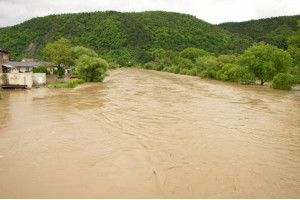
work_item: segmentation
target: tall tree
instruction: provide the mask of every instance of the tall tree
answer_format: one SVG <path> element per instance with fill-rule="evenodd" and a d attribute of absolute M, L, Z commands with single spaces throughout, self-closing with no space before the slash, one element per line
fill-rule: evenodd
<path fill-rule="evenodd" d="M 79 74 L 81 79 L 85 80 L 87 82 L 102 82 L 105 76 L 105 72 L 107 71 L 108 65 L 106 61 L 100 58 L 96 57 L 91 57 L 87 55 L 82 55 L 77 62 L 76 69 L 77 70 Z"/>
<path fill-rule="evenodd" d="M 44 56 L 49 60 L 47 61 L 53 62 L 56 66 L 60 67 L 62 65 L 60 64 L 69 65 L 72 63 L 72 55 L 71 44 L 69 40 L 65 38 L 62 38 L 52 43 L 48 43 L 43 51 Z"/>
<path fill-rule="evenodd" d="M 264 85 L 264 82 L 272 80 L 275 75 L 279 73 L 284 73 L 288 72 L 292 64 L 292 59 L 289 53 L 288 53 L 283 50 L 271 45 L 254 45 L 245 51 L 243 55 L 238 58 L 238 62 L 243 66 L 248 68 L 250 72 L 253 72 L 257 78 L 261 80 L 261 85 Z"/>

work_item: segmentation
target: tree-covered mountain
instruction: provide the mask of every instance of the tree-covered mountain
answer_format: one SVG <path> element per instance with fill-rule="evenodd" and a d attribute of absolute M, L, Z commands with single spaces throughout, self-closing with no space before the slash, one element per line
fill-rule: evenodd
<path fill-rule="evenodd" d="M 152 11 L 137 13 L 124 13 L 112 11 L 100 12 L 54 15 L 43 17 L 34 18 L 18 25 L 2 28 L 0 28 L 0 44 L 8 49 L 12 58 L 17 60 L 24 56 L 29 56 L 42 59 L 42 51 L 47 43 L 55 41 L 62 37 L 68 38 L 74 46 L 79 45 L 89 47 L 108 57 L 117 57 L 124 56 L 128 59 L 135 60 L 139 62 L 146 62 L 153 59 L 153 52 L 164 50 L 170 50 L 179 52 L 186 48 L 191 47 L 200 48 L 213 53 L 217 54 L 241 53 L 254 42 L 248 37 L 237 36 L 216 26 L 203 21 L 191 15 L 159 11 Z"/>
<path fill-rule="evenodd" d="M 106 59 L 112 61 L 116 61 L 120 64 L 125 64 L 129 61 L 140 63 L 145 63 L 151 61 L 162 52 L 174 55 L 187 48 L 199 48 L 217 55 L 224 54 L 241 54 L 256 41 L 264 40 L 266 42 L 286 49 L 286 40 L 296 28 L 296 22 L 300 16 L 283 17 L 261 20 L 239 23 L 230 23 L 218 25 L 213 25 L 203 21 L 191 15 L 160 11 L 151 11 L 136 13 L 124 13 L 113 11 L 108 11 L 104 12 L 98 12 L 56 15 L 34 18 L 17 25 L 9 27 L 0 28 L 0 44 L 10 51 L 10 59 L 20 60 L 23 57 L 33 57 L 39 59 L 44 59 L 42 52 L 47 43 L 56 41 L 62 37 L 69 39 L 73 46 L 84 46 L 93 49 Z"/>
<path fill-rule="evenodd" d="M 239 35 L 247 36 L 251 37 L 254 41 L 258 42 L 263 41 L 269 44 L 271 44 L 283 49 L 287 50 L 287 41 L 288 37 L 292 36 L 297 29 L 297 21 L 300 20 L 300 15 L 296 15 L 294 16 L 285 16 L 268 18 L 264 19 L 254 20 L 242 22 L 231 22 L 219 24 L 218 26 L 231 32 L 231 33 L 235 33 Z"/>

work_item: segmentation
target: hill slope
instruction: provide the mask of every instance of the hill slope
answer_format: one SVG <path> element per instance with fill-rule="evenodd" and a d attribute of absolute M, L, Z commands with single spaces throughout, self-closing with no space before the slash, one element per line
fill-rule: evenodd
<path fill-rule="evenodd" d="M 42 50 L 48 42 L 52 42 L 62 37 L 66 37 L 71 40 L 73 45 L 80 45 L 92 48 L 103 55 L 111 53 L 115 55 L 122 54 L 127 54 L 139 62 L 145 62 L 151 59 L 151 51 L 158 49 L 180 51 L 188 47 L 194 47 L 203 49 L 217 54 L 236 53 L 240 53 L 254 42 L 250 37 L 238 36 L 222 29 L 221 28 L 198 19 L 190 15 L 159 11 L 153 11 L 138 13 L 124 13 L 111 11 L 101 12 L 71 14 L 53 15 L 31 19 L 21 24 L 10 27 L 0 28 L 0 44 L 10 50 L 12 59 L 19 59 L 24 56 L 30 56 L 38 58 L 42 58 Z"/>
<path fill-rule="evenodd" d="M 288 16 L 276 17 L 264 19 L 254 20 L 243 22 L 232 22 L 219 24 L 218 26 L 231 32 L 237 34 L 251 37 L 255 42 L 265 41 L 265 42 L 276 46 L 280 48 L 287 49 L 287 38 L 291 36 L 293 32 L 297 30 L 297 21 L 300 20 L 300 15 L 296 15 L 294 16 Z"/>

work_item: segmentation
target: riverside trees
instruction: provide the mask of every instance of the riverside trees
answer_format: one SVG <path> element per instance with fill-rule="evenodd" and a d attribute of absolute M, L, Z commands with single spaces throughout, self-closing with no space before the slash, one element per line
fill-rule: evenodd
<path fill-rule="evenodd" d="M 52 62 L 58 66 L 62 64 L 67 65 L 75 65 L 80 78 L 87 82 L 100 82 L 104 79 L 108 66 L 107 62 L 98 56 L 98 55 L 95 51 L 81 46 L 71 47 L 71 44 L 69 40 L 62 37 L 61 39 L 52 43 L 47 44 L 46 48 L 44 50 L 44 54 L 47 59 Z"/>
<path fill-rule="evenodd" d="M 261 80 L 261 85 L 264 85 L 264 82 L 272 80 L 275 75 L 279 73 L 287 73 L 292 65 L 292 58 L 288 53 L 283 50 L 271 45 L 254 45 L 245 51 L 244 54 L 239 57 L 238 61 L 242 66 L 247 67 L 250 71 L 254 73 L 257 78 Z"/>

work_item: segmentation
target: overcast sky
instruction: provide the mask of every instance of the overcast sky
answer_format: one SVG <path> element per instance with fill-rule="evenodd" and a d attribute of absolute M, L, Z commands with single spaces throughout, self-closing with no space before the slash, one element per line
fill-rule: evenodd
<path fill-rule="evenodd" d="M 287 15 L 295 15 L 300 14 L 300 0 L 0 0 L 0 27 L 15 25 L 34 17 L 45 16 L 52 14 L 72 13 L 98 11 L 114 10 L 128 12 L 137 12 L 153 10 L 157 10 L 170 11 L 184 13 L 193 15 L 202 20 L 215 24 L 223 22 L 236 21 L 244 21 L 254 19 L 264 18 Z"/>

